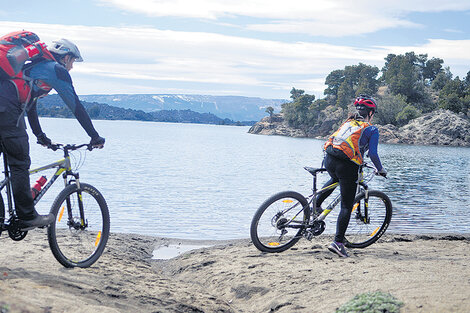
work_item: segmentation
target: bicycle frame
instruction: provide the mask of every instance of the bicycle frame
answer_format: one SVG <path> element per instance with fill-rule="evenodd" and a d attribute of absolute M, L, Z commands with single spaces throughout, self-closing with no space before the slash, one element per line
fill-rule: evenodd
<path fill-rule="evenodd" d="M 368 217 L 368 183 L 372 180 L 376 173 L 376 169 L 375 168 L 364 163 L 364 164 L 360 166 L 358 177 L 356 195 L 360 193 L 363 189 L 366 195 L 364 201 L 364 222 L 367 223 Z M 313 194 L 308 197 L 309 201 L 309 205 L 311 205 L 312 209 L 316 206 L 316 196 L 322 193 L 331 189 L 335 189 L 339 184 L 338 182 L 332 184 L 324 187 L 318 191 L 316 191 L 316 174 L 317 173 L 313 174 L 314 178 L 313 187 Z M 341 200 L 341 196 L 340 194 L 335 197 L 316 219 L 316 221 L 323 221 L 328 215 L 336 206 Z M 364 168 L 369 168 L 374 169 L 374 172 L 364 177 Z M 353 212 L 358 208 L 356 204 L 352 211 Z"/>
<path fill-rule="evenodd" d="M 359 194 L 363 189 L 366 195 L 364 202 L 364 211 L 362 215 L 359 210 L 358 212 L 365 223 L 369 223 L 368 210 L 368 187 L 367 183 L 372 180 L 373 176 L 375 175 L 375 171 L 364 178 L 363 171 L 364 167 L 375 169 L 375 168 L 364 163 L 360 168 L 357 184 L 357 194 Z M 313 176 L 313 183 L 312 194 L 307 197 L 308 206 L 310 211 L 310 216 L 313 216 L 317 196 L 326 191 L 336 188 L 340 183 L 336 182 L 324 187 L 317 191 L 317 176 L 318 172 L 323 172 L 327 169 L 318 169 L 314 171 L 311 171 L 306 168 Z M 328 205 L 322 212 L 320 215 L 308 222 L 310 228 L 315 224 L 321 223 L 341 201 L 341 196 L 339 193 Z M 301 208 L 297 214 L 287 224 L 295 223 L 297 216 L 306 208 Z M 299 228 L 306 224 L 305 222 L 298 225 L 290 225 L 289 228 Z M 299 203 L 296 204 L 282 212 L 284 213 L 296 208 Z M 357 203 L 351 212 L 353 212 L 359 209 Z"/>
<path fill-rule="evenodd" d="M 67 180 L 69 176 L 72 176 L 78 187 L 80 219 L 81 219 L 80 225 L 72 225 L 75 227 L 86 228 L 83 206 L 81 199 L 81 195 L 79 179 L 79 174 L 72 172 L 69 150 L 71 146 L 68 145 L 63 148 L 64 158 L 50 164 L 29 170 L 30 175 L 38 173 L 47 170 L 57 168 L 56 172 L 53 175 L 48 181 L 35 198 L 33 203 L 36 205 L 44 195 L 61 175 L 63 176 L 65 187 L 69 183 Z M 12 195 L 11 178 L 8 163 L 8 158 L 6 154 L 2 152 L 4 163 L 4 168 L 5 178 L 0 183 L 0 191 L 6 187 L 8 210 L 11 219 L 15 214 L 13 204 Z M 71 217 L 70 200 L 67 200 L 67 208 L 70 219 Z M 62 210 L 61 215 L 64 214 Z"/>
<path fill-rule="evenodd" d="M 64 178 L 65 180 L 65 185 L 68 184 L 66 180 L 67 176 L 72 174 L 71 169 L 70 157 L 68 157 L 48 165 L 33 169 L 29 171 L 30 175 L 44 171 L 50 169 L 57 168 L 57 170 L 52 177 L 48 182 L 41 190 L 37 196 L 34 200 L 34 204 L 37 204 L 42 197 L 57 179 L 61 174 L 65 172 Z M 12 211 L 13 206 L 12 204 L 11 193 L 12 195 L 10 180 L 11 182 L 11 177 L 9 173 L 7 157 L 4 153 L 3 155 L 4 161 L 5 174 L 5 178 L 0 182 L 0 190 L 6 187 L 7 189 L 7 200 L 10 214 Z"/>
<path fill-rule="evenodd" d="M 52 204 L 48 217 L 53 215 L 54 221 L 46 226 L 49 245 L 53 255 L 59 263 L 68 268 L 73 267 L 87 268 L 96 262 L 102 254 L 108 241 L 110 229 L 110 219 L 108 206 L 101 192 L 92 185 L 79 182 L 79 174 L 77 169 L 72 171 L 71 152 L 86 147 L 90 152 L 94 147 L 88 144 L 52 144 L 47 147 L 53 150 L 62 150 L 64 158 L 50 164 L 32 169 L 28 172 L 31 175 L 48 170 L 48 176 L 54 172 L 47 183 L 40 189 L 38 193 L 31 191 L 35 196 L 33 202 L 37 204 L 61 175 L 66 186 L 58 194 Z M 24 240 L 30 228 L 24 226 L 25 222 L 19 219 L 15 208 L 12 179 L 7 153 L 3 153 L 5 178 L 0 181 L 0 191 L 6 188 L 8 207 L 8 212 L 5 212 L 5 203 L 0 194 L 0 234 L 4 231 L 8 231 L 8 236 L 15 241 Z M 0 139 L 0 150 L 5 151 L 2 141 Z M 77 168 L 82 164 L 80 159 Z"/>
<path fill-rule="evenodd" d="M 79 174 L 73 174 L 71 171 L 71 167 L 70 156 L 68 156 L 61 160 L 55 162 L 48 165 L 33 169 L 29 171 L 30 175 L 34 174 L 50 169 L 57 168 L 56 172 L 53 175 L 49 181 L 43 187 L 34 200 L 34 204 L 36 204 L 54 183 L 61 174 L 63 174 L 64 181 L 65 187 L 67 184 L 67 178 L 70 174 L 74 176 Z"/>
<path fill-rule="evenodd" d="M 330 203 L 322 212 L 317 218 L 316 220 L 319 221 L 323 221 L 328 215 L 336 206 L 341 200 L 341 196 L 337 195 Z M 316 207 L 316 196 L 322 193 L 331 189 L 334 189 L 340 184 L 336 182 L 321 189 L 317 192 L 315 190 L 314 193 L 308 197 L 312 197 L 312 198 L 309 202 L 309 204 L 312 204 L 312 208 Z M 316 189 L 316 186 L 314 186 L 314 190 Z"/>

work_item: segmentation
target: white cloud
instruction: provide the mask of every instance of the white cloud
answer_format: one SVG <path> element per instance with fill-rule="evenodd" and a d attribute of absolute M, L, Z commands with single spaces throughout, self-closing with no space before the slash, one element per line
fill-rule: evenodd
<path fill-rule="evenodd" d="M 119 27 L 96 27 L 61 25 L 11 22 L 0 22 L 0 33 L 5 33 L 24 28 L 35 32 L 46 42 L 63 37 L 74 41 L 79 47 L 85 60 L 83 63 L 76 63 L 71 76 L 78 80 L 77 89 L 81 94 L 98 93 L 101 87 L 102 93 L 134 93 L 144 90 L 156 90 L 165 84 L 166 89 L 181 90 L 185 84 L 187 91 L 207 89 L 206 94 L 235 94 L 254 95 L 264 97 L 288 97 L 289 91 L 293 86 L 320 95 L 326 87 L 321 84 L 331 71 L 361 62 L 370 65 L 383 66 L 384 58 L 390 53 L 400 54 L 411 51 L 418 53 L 428 53 L 429 57 L 438 57 L 443 58 L 454 74 L 462 76 L 469 70 L 470 56 L 470 40 L 457 41 L 438 39 L 429 40 L 424 46 L 383 46 L 359 48 L 312 42 L 299 42 L 289 43 L 277 41 L 248 38 L 209 33 L 160 30 L 152 28 Z"/>
<path fill-rule="evenodd" d="M 116 7 L 125 11 L 135 12 L 151 16 L 167 16 L 186 17 L 210 19 L 215 19 L 223 17 L 246 16 L 260 18 L 293 18 L 297 16 L 299 18 L 306 18 L 312 11 L 312 2 L 303 0 L 296 0 L 289 2 L 281 0 L 241 0 L 237 1 L 217 0 L 137 0 L 130 1 L 124 0 L 100 0 L 99 2 L 105 5 Z M 326 1 L 317 2 L 313 11 L 318 12 L 334 9 L 337 5 L 332 2 Z M 307 8 L 307 10 L 302 10 L 302 8 Z"/>
<path fill-rule="evenodd" d="M 101 4 L 115 7 L 127 11 L 140 13 L 152 16 L 167 16 L 186 17 L 207 18 L 214 19 L 229 16 L 245 16 L 259 18 L 307 20 L 318 18 L 319 14 L 326 13 L 333 18 L 340 16 L 345 18 L 349 16 L 361 17 L 365 20 L 372 17 L 372 13 L 393 14 L 399 14 L 407 12 L 433 12 L 466 10 L 470 8 L 470 3 L 466 0 L 443 1 L 439 0 L 397 0 L 393 1 L 359 0 L 355 1 L 343 0 L 292 0 L 288 1 L 282 0 L 240 0 L 236 1 L 222 0 L 135 0 L 131 1 L 123 0 L 98 0 Z"/>
<path fill-rule="evenodd" d="M 413 51 L 418 54 L 428 54 L 428 58 L 435 57 L 443 59 L 445 63 L 444 66 L 449 66 L 452 73 L 456 76 L 464 77 L 470 70 L 470 56 L 467 51 L 470 51 L 470 40 L 457 40 L 435 39 L 430 39 L 426 44 L 418 46 L 393 46 L 381 47 L 390 53 L 401 54 L 411 51 Z"/>
<path fill-rule="evenodd" d="M 447 28 L 443 30 L 446 31 L 444 32 L 459 34 L 463 34 L 464 32 L 462 30 L 456 29 Z"/>
<path fill-rule="evenodd" d="M 396 51 L 400 53 L 403 53 L 407 51 L 414 51 L 417 53 L 428 53 L 429 56 L 439 57 L 445 60 L 466 60 L 468 65 L 468 61 L 470 58 L 468 51 L 470 51 L 470 40 L 457 40 L 435 39 L 430 39 L 426 44 L 419 46 L 393 46 L 381 47 L 391 51 Z"/>
<path fill-rule="evenodd" d="M 240 0 L 236 1 L 208 0 L 99 0 L 104 5 L 111 6 L 125 11 L 157 17 L 165 16 L 214 20 L 225 18 L 247 17 L 263 20 L 258 22 L 246 25 L 246 29 L 267 32 L 298 33 L 323 36 L 341 36 L 365 34 L 384 29 L 402 27 L 417 27 L 421 26 L 406 19 L 406 15 L 411 12 L 426 12 L 459 11 L 470 9 L 470 2 L 466 0 L 454 0 L 450 1 L 434 0 L 405 0 L 387 1 L 365 0 L 352 1 L 346 0 L 289 0 Z"/>
<path fill-rule="evenodd" d="M 253 24 L 247 25 L 247 29 L 266 32 L 279 33 L 299 33 L 317 36 L 334 37 L 343 37 L 353 35 L 372 33 L 383 29 L 399 27 L 410 27 L 417 28 L 422 26 L 417 24 L 403 20 L 383 17 L 376 21 L 372 18 L 368 20 L 359 20 L 348 25 L 345 25 L 345 23 L 337 22 L 327 17 L 326 19 L 320 18 L 310 21 L 277 21 L 266 24 Z"/>

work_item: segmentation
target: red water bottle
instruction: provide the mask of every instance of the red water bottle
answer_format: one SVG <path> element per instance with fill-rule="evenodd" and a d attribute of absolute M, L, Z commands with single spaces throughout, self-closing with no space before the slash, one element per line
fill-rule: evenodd
<path fill-rule="evenodd" d="M 42 188 L 46 182 L 47 180 L 46 176 L 41 176 L 36 182 L 33 186 L 31 190 L 33 199 L 37 198 L 36 197 L 40 192 Z"/>

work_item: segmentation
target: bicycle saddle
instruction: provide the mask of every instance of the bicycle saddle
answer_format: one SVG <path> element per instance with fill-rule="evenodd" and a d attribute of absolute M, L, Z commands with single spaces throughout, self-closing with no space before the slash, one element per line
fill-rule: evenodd
<path fill-rule="evenodd" d="M 305 171 L 306 170 L 313 175 L 315 175 L 319 172 L 324 172 L 328 170 L 325 168 L 316 168 L 308 167 L 304 167 Z"/>

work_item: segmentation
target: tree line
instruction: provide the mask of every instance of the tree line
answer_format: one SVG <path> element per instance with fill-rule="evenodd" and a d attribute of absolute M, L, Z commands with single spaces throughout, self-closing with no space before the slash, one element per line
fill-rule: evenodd
<path fill-rule="evenodd" d="M 85 109 L 88 113 L 91 119 L 118 120 L 132 120 L 141 121 L 164 122 L 187 123 L 212 124 L 219 125 L 250 126 L 254 124 L 254 121 L 234 121 L 227 118 L 223 119 L 211 113 L 199 113 L 188 109 L 184 110 L 162 110 L 151 112 L 145 112 L 141 110 L 127 109 L 113 106 L 106 104 L 94 102 L 81 101 Z M 56 94 L 39 99 L 37 108 L 39 116 L 46 117 L 73 118 L 73 114 L 71 110 L 67 108 L 59 96 Z"/>
<path fill-rule="evenodd" d="M 410 120 L 440 108 L 450 110 L 456 113 L 462 112 L 468 116 L 470 115 L 470 70 L 462 80 L 457 75 L 454 79 L 449 67 L 444 68 L 442 59 L 433 57 L 429 59 L 427 54 L 416 54 L 412 52 L 408 52 L 402 55 L 389 54 L 385 59 L 385 64 L 381 70 L 377 67 L 360 63 L 356 65 L 347 66 L 343 69 L 333 71 L 324 79 L 327 87 L 324 91 L 325 97 L 321 99 L 315 99 L 314 95 L 307 94 L 302 90 L 294 88 L 290 91 L 292 101 L 282 105 L 282 112 L 289 125 L 298 128 L 307 128 L 316 124 L 322 116 L 322 112 L 328 107 L 343 109 L 346 113 L 355 98 L 361 94 L 367 94 L 374 97 L 378 103 L 378 110 L 375 121 L 379 124 L 392 124 L 398 126 L 406 125 Z"/>

